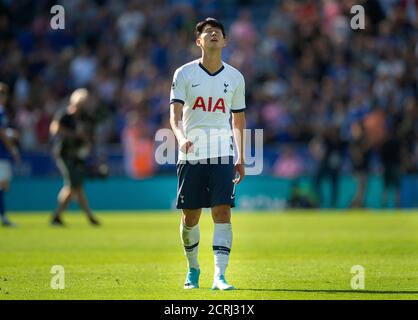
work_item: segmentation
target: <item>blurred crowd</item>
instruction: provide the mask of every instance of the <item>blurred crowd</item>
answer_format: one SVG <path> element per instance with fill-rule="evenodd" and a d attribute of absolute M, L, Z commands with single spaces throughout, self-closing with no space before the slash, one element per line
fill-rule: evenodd
<path fill-rule="evenodd" d="M 78 0 L 58 1 L 0 0 L 0 80 L 10 85 L 12 95 L 7 110 L 12 123 L 21 131 L 20 147 L 25 151 L 49 150 L 48 126 L 55 112 L 67 103 L 69 93 L 79 87 L 88 87 L 93 95 L 89 112 L 98 118 L 95 133 L 99 152 L 105 156 L 108 145 L 119 145 L 128 153 L 147 153 L 138 157 L 144 175 L 154 173 L 152 150 L 154 135 L 159 128 L 169 128 L 169 92 L 174 70 L 181 65 L 200 56 L 200 49 L 195 46 L 193 30 L 196 22 L 208 16 L 213 16 L 223 21 L 227 29 L 228 44 L 223 59 L 243 72 L 246 80 L 247 100 L 247 124 L 249 128 L 264 128 L 265 148 L 275 149 L 286 144 L 270 171 L 279 176 L 303 174 L 306 167 L 293 145 L 311 146 L 309 155 L 323 162 L 330 147 L 329 137 L 338 139 L 338 150 L 343 158 L 346 151 L 353 160 L 353 169 L 366 166 L 369 153 L 387 154 L 388 141 L 402 141 L 402 170 L 415 170 L 418 163 L 417 137 L 418 133 L 418 43 L 418 0 L 292 0 L 280 1 L 146 0 L 142 1 Z M 350 8 L 358 3 L 366 9 L 365 30 L 352 30 Z M 65 7 L 65 30 L 52 30 L 50 7 L 59 3 Z"/>

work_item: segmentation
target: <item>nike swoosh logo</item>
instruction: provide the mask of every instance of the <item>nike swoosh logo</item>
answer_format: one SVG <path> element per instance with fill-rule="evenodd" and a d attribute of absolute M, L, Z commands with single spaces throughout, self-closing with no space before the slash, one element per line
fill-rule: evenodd
<path fill-rule="evenodd" d="M 231 199 L 234 199 L 235 198 L 235 194 L 234 196 L 231 196 Z"/>
<path fill-rule="evenodd" d="M 201 84 L 192 84 L 192 87 L 196 87 L 200 85 Z"/>

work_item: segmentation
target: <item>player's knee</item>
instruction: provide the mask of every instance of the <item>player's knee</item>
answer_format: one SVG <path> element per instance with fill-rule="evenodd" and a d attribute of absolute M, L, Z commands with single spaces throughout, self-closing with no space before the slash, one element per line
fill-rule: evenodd
<path fill-rule="evenodd" d="M 213 219 L 216 224 L 217 223 L 229 223 L 231 222 L 231 218 L 230 215 L 224 214 L 219 214 L 215 216 L 213 216 Z"/>
<path fill-rule="evenodd" d="M 183 218 L 183 222 L 186 226 L 191 227 L 192 227 L 198 224 L 199 220 L 199 217 L 194 216 L 190 215 L 184 215 Z"/>
<path fill-rule="evenodd" d="M 223 208 L 216 208 L 216 209 L 212 211 L 212 216 L 215 223 L 229 223 L 231 218 L 231 215 L 230 208 L 226 207 L 221 207 Z"/>
<path fill-rule="evenodd" d="M 71 189 L 69 187 L 65 186 L 61 189 L 61 190 L 58 195 L 58 200 L 62 202 L 67 200 L 71 195 Z"/>
<path fill-rule="evenodd" d="M 201 211 L 199 210 L 183 210 L 183 215 L 182 220 L 185 225 L 189 227 L 192 227 L 198 224 L 199 222 Z"/>

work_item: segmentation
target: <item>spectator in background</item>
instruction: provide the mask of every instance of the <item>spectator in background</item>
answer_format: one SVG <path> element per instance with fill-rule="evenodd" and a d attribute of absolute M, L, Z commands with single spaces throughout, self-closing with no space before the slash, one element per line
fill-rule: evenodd
<path fill-rule="evenodd" d="M 350 157 L 352 162 L 353 169 L 353 173 L 357 181 L 357 186 L 355 195 L 352 201 L 350 206 L 353 208 L 364 207 L 364 198 L 365 192 L 367 185 L 368 176 L 370 167 L 370 163 L 371 151 L 370 146 L 367 140 L 363 122 L 361 121 L 357 121 L 351 126 L 351 130 L 352 140 L 350 141 L 349 148 Z"/>
<path fill-rule="evenodd" d="M 49 1 L 0 1 L 0 80 L 10 85 L 10 121 L 17 124 L 24 139 L 22 148 L 34 151 L 45 150 L 49 145 L 44 136 L 52 115 L 67 102 L 67 97 L 76 86 L 88 84 L 109 112 L 109 117 L 99 130 L 102 155 L 111 146 L 117 150 L 122 148 L 119 119 L 124 119 L 133 108 L 128 100 L 132 92 L 141 91 L 148 100 L 140 116 L 151 132 L 167 126 L 165 117 L 170 81 L 166 78 L 177 66 L 200 56 L 200 51 L 193 43 L 193 34 L 189 31 L 195 24 L 197 18 L 210 12 L 225 20 L 230 31 L 229 44 L 225 49 L 225 61 L 241 70 L 248 81 L 248 125 L 252 128 L 264 128 L 265 146 L 274 156 L 280 143 L 300 143 L 303 150 L 316 134 L 318 128 L 342 124 L 342 138 L 348 140 L 352 122 L 359 121 L 374 104 L 383 110 L 394 108 L 389 117 L 402 117 L 402 158 L 409 174 L 417 169 L 416 146 L 416 121 L 410 111 L 402 112 L 417 103 L 417 67 L 418 47 L 416 34 L 418 5 L 417 0 L 378 0 L 340 1 L 336 0 L 306 1 L 287 0 L 277 2 L 189 0 L 179 1 L 84 1 L 74 0 L 65 2 L 66 16 L 66 30 L 52 30 L 49 26 Z M 355 4 L 365 5 L 366 29 L 360 32 L 350 29 L 350 7 Z M 304 170 L 311 165 L 304 161 Z M 111 131 L 118 127 L 117 134 Z M 157 168 L 164 171 L 164 165 Z M 368 169 L 375 170 L 374 164 Z"/>
<path fill-rule="evenodd" d="M 86 159 L 90 151 L 92 137 L 88 134 L 88 130 L 80 118 L 81 110 L 86 107 L 89 100 L 89 93 L 85 88 L 75 90 L 72 94 L 68 105 L 64 110 L 60 110 L 51 124 L 50 130 L 51 134 L 55 139 L 54 155 L 64 180 L 64 185 L 58 195 L 58 205 L 53 214 L 51 224 L 55 226 L 64 226 L 62 219 L 62 214 L 69 204 L 73 197 L 75 197 L 86 215 L 90 223 L 95 226 L 100 225 L 99 221 L 95 218 L 89 206 L 83 185 L 86 174 Z"/>
<path fill-rule="evenodd" d="M 290 183 L 290 193 L 287 202 L 287 206 L 290 208 L 314 208 L 318 206 L 318 204 L 315 193 L 309 184 L 304 183 L 300 178 L 303 173 L 303 161 L 292 145 L 288 145 L 283 148 L 282 154 L 276 161 L 274 167 L 274 174 L 279 177 L 288 179 Z"/>
<path fill-rule="evenodd" d="M 303 170 L 303 165 L 302 161 L 295 151 L 292 146 L 285 146 L 281 154 L 276 161 L 274 165 L 274 175 L 280 177 L 288 179 L 296 179 L 302 174 Z"/>
<path fill-rule="evenodd" d="M 136 178 L 145 178 L 153 175 L 155 171 L 154 160 L 154 143 L 150 136 L 150 133 L 147 125 L 138 110 L 134 110 L 127 114 L 126 121 L 126 125 L 122 133 L 122 140 L 124 153 L 125 169 L 129 176 Z"/>
<path fill-rule="evenodd" d="M 36 132 L 36 125 L 38 121 L 40 112 L 37 110 L 31 109 L 31 105 L 26 104 L 23 108 L 17 111 L 16 120 L 18 126 L 23 129 L 20 136 L 20 141 L 22 149 L 28 151 L 33 151 L 39 148 L 38 142 L 38 138 Z"/>
<path fill-rule="evenodd" d="M 96 56 L 92 53 L 90 49 L 87 45 L 83 45 L 80 49 L 79 53 L 72 61 L 70 65 L 70 70 L 73 81 L 73 86 L 76 88 L 85 86 L 89 84 L 94 79 L 96 71 L 97 65 L 97 60 Z"/>
<path fill-rule="evenodd" d="M 15 144 L 17 136 L 16 133 L 7 127 L 6 111 L 5 107 L 7 102 L 9 91 L 8 86 L 4 83 L 0 83 L 0 217 L 2 225 L 7 227 L 14 226 L 6 216 L 5 209 L 4 194 L 9 190 L 12 174 L 12 170 L 9 159 L 10 155 L 18 164 L 20 161 L 20 156 L 17 148 Z"/>
<path fill-rule="evenodd" d="M 317 193 L 319 204 L 323 204 L 322 198 L 321 184 L 324 179 L 331 179 L 331 207 L 336 208 L 338 204 L 339 187 L 339 183 L 344 154 L 347 144 L 346 142 L 341 139 L 340 130 L 339 126 L 331 126 L 324 129 L 323 133 L 319 136 L 311 141 L 310 146 L 311 152 L 317 160 L 318 164 L 314 179 L 314 189 Z"/>
<path fill-rule="evenodd" d="M 401 142 L 401 152 L 402 166 L 405 173 L 416 173 L 417 171 L 418 155 L 417 157 L 418 135 L 418 104 L 416 99 L 411 96 L 405 100 L 403 112 L 401 116 L 399 127 L 399 131 Z"/>
<path fill-rule="evenodd" d="M 117 21 L 118 32 L 119 34 L 119 40 L 124 48 L 133 48 L 137 44 L 140 39 L 141 33 L 144 27 L 146 22 L 146 18 L 143 13 L 139 4 L 135 2 L 131 1 L 127 6 L 124 12 L 120 16 Z"/>
<path fill-rule="evenodd" d="M 399 132 L 398 128 L 392 128 L 388 131 L 385 139 L 379 150 L 381 160 L 383 168 L 383 177 L 384 191 L 382 201 L 382 207 L 389 207 L 388 200 L 388 195 L 389 191 L 393 188 L 395 192 L 395 207 L 398 208 L 400 207 L 400 197 L 401 175 L 401 142 L 399 136 Z"/>
<path fill-rule="evenodd" d="M 232 24 L 229 31 L 230 43 L 232 50 L 229 56 L 232 65 L 243 72 L 247 77 L 251 77 L 255 75 L 256 50 L 257 32 L 252 19 L 251 11 L 247 9 L 241 9 L 239 12 L 238 19 L 234 22 Z"/>
<path fill-rule="evenodd" d="M 231 39 L 244 48 L 252 48 L 256 43 L 257 36 L 257 32 L 252 20 L 251 11 L 248 9 L 241 9 L 238 16 L 237 20 L 231 25 L 230 30 L 230 35 Z"/>

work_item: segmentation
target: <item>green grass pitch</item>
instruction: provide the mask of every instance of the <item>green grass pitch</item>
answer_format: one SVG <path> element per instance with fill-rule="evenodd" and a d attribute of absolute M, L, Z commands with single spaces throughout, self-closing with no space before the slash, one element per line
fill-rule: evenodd
<path fill-rule="evenodd" d="M 67 213 L 64 219 L 68 225 L 67 229 L 48 226 L 49 216 L 45 213 L 30 214 L 14 213 L 9 216 L 20 226 L 13 229 L 0 228 L 0 299 L 215 299 L 386 299 L 418 299 L 418 212 L 370 211 L 343 211 L 270 213 L 266 212 L 233 212 L 233 228 L 234 238 L 227 278 L 239 290 L 224 292 L 210 290 L 213 271 L 212 238 L 213 226 L 209 212 L 205 211 L 201 219 L 201 238 L 199 252 L 201 270 L 200 289 L 188 291 L 182 289 L 186 268 L 186 264 L 179 238 L 179 211 L 131 213 L 106 212 L 98 214 L 103 223 L 102 227 L 96 228 L 89 226 L 84 216 L 78 213 Z M 52 290 L 50 284 L 52 276 L 50 272 L 52 265 L 63 265 L 65 272 L 65 290 Z M 353 276 L 350 272 L 352 265 L 362 265 L 365 269 L 365 290 L 353 290 L 349 283 Z"/>

